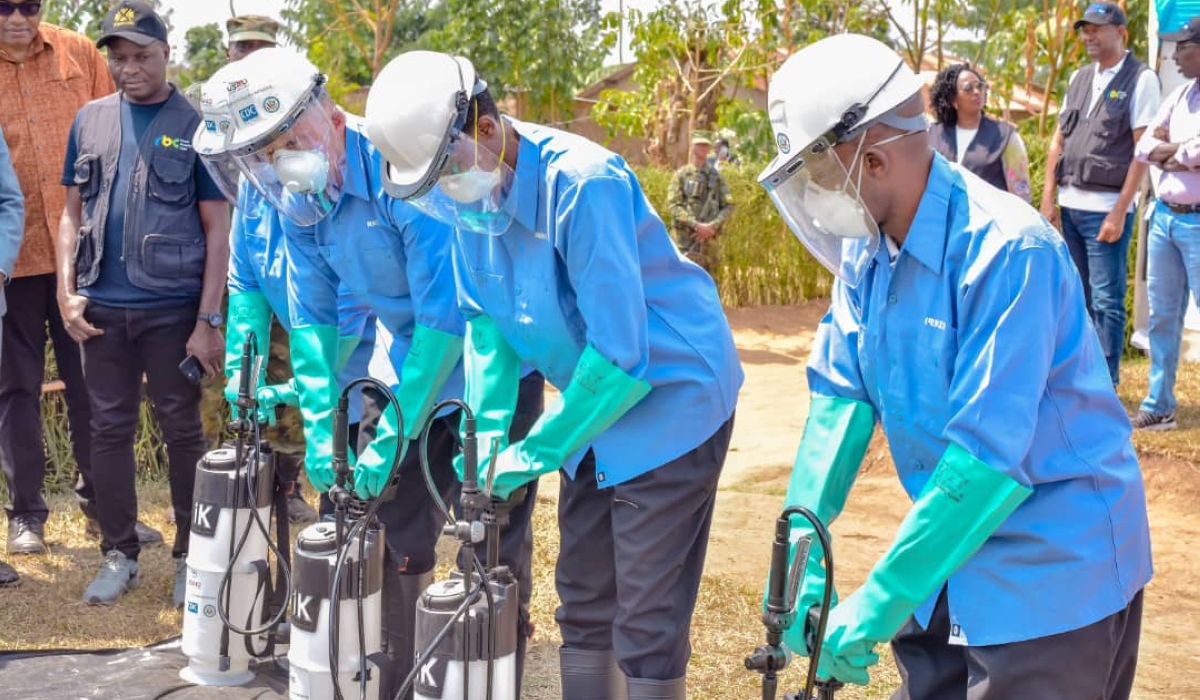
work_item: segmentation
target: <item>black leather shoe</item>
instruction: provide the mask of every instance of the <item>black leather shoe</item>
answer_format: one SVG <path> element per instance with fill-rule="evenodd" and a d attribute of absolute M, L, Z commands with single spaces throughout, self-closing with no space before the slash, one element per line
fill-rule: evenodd
<path fill-rule="evenodd" d="M 9 517 L 8 526 L 8 538 L 7 545 L 9 554 L 40 554 L 46 551 L 44 540 L 44 524 L 32 516 L 24 515 L 14 515 Z"/>
<path fill-rule="evenodd" d="M 0 587 L 10 586 L 19 583 L 19 577 L 16 571 L 11 566 L 0 560 Z"/>
<path fill-rule="evenodd" d="M 164 540 L 160 532 L 138 520 L 135 524 L 135 528 L 141 546 L 150 546 L 162 544 Z M 88 537 L 99 540 L 101 537 L 101 531 L 98 521 L 89 517 L 86 522 L 85 533 Z"/>

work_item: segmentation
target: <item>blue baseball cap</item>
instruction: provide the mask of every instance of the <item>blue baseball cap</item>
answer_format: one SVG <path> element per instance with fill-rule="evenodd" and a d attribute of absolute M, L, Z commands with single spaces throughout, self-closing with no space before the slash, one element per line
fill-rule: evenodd
<path fill-rule="evenodd" d="M 1085 24 L 1127 26 L 1127 18 L 1123 10 L 1115 2 L 1093 2 L 1086 10 L 1082 18 L 1074 23 L 1074 29 L 1078 30 Z"/>

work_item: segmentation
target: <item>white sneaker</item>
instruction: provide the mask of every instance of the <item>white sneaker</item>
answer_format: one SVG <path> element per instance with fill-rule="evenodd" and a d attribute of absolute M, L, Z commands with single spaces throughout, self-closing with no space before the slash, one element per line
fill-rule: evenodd
<path fill-rule="evenodd" d="M 138 563 L 128 558 L 118 550 L 112 550 L 107 553 L 98 573 L 85 591 L 82 601 L 91 605 L 113 605 L 124 593 L 137 587 L 140 582 Z"/>

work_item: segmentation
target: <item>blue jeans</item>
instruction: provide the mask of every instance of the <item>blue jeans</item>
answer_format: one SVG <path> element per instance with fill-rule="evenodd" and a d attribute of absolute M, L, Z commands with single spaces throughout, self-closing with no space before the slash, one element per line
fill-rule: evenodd
<path fill-rule="evenodd" d="M 1149 306 L 1149 340 L 1151 364 L 1148 395 L 1141 404 L 1141 409 L 1153 413 L 1166 413 L 1176 410 L 1177 403 L 1174 391 L 1189 290 L 1193 299 L 1200 305 L 1200 213 L 1176 214 L 1159 203 L 1152 214 L 1148 236 L 1147 287 Z"/>
<path fill-rule="evenodd" d="M 1097 237 L 1107 213 L 1077 210 L 1063 207 L 1061 211 L 1062 235 L 1084 283 L 1085 296 L 1091 317 L 1097 332 L 1114 387 L 1119 383 L 1119 362 L 1124 350 L 1126 317 L 1125 302 L 1128 278 L 1128 256 L 1134 218 L 1133 214 L 1126 214 L 1122 237 L 1113 243 L 1099 242 Z"/>

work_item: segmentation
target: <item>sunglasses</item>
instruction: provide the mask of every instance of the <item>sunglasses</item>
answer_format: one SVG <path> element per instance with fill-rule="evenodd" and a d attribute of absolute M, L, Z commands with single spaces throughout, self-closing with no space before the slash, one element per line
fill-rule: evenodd
<path fill-rule="evenodd" d="M 20 14 L 25 17 L 33 17 L 39 15 L 41 11 L 42 2 L 26 2 L 16 3 L 0 2 L 0 17 L 9 17 L 19 10 Z"/>
<path fill-rule="evenodd" d="M 985 81 L 979 81 L 965 84 L 959 89 L 964 93 L 971 94 L 977 91 L 984 92 L 986 91 L 988 86 Z"/>

